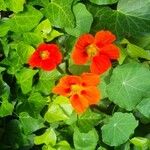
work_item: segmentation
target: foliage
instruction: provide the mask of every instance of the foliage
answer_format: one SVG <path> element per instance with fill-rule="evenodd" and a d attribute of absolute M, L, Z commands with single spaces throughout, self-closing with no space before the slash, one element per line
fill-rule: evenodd
<path fill-rule="evenodd" d="M 71 149 L 80 150 L 146 150 L 150 149 L 150 52 L 150 0 L 53 0 L 0 0 L 0 150 L 73 150 Z M 97 105 L 92 105 L 82 114 L 76 113 L 73 108 L 68 97 L 55 95 L 52 91 L 53 87 L 58 83 L 60 78 L 66 75 L 80 75 L 84 72 L 90 72 L 89 63 L 82 65 L 77 65 L 72 62 L 71 55 L 75 42 L 80 35 L 87 33 L 94 35 L 101 30 L 108 30 L 115 34 L 117 39 L 116 44 L 120 49 L 120 58 L 112 63 L 111 69 L 100 76 L 100 81 L 98 87 L 100 92 L 101 98 Z M 36 50 L 40 43 L 46 43 L 50 44 L 54 43 L 58 45 L 63 56 L 63 61 L 53 70 L 49 71 L 45 71 L 39 68 L 33 68 L 28 65 L 29 58 Z"/>

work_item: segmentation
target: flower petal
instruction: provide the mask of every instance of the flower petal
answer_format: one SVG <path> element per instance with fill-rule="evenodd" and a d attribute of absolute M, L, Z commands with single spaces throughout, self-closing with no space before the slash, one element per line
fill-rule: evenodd
<path fill-rule="evenodd" d="M 78 65 L 85 64 L 88 60 L 88 56 L 86 52 L 79 49 L 74 48 L 73 52 L 72 52 L 71 56 L 75 64 L 80 64 Z"/>
<path fill-rule="evenodd" d="M 40 67 L 44 70 L 46 71 L 50 71 L 56 68 L 56 64 L 54 60 L 48 59 L 46 60 L 42 60 L 41 63 Z"/>
<path fill-rule="evenodd" d="M 60 85 L 56 85 L 58 86 L 55 86 L 52 90 L 53 93 L 58 94 L 64 96 L 69 96 L 70 90 L 70 89 L 71 88 Z"/>
<path fill-rule="evenodd" d="M 32 67 L 40 67 L 41 61 L 41 59 L 38 52 L 36 50 L 31 56 L 28 61 L 28 64 Z"/>
<path fill-rule="evenodd" d="M 90 73 L 84 73 L 81 75 L 82 81 L 82 85 L 85 86 L 95 86 L 99 84 L 100 80 L 100 76 L 96 74 Z"/>
<path fill-rule="evenodd" d="M 95 36 L 95 39 L 94 43 L 100 48 L 108 44 L 110 44 L 116 40 L 116 39 L 115 35 L 110 32 L 111 31 L 106 31 L 102 30 L 102 31 L 97 32 Z"/>
<path fill-rule="evenodd" d="M 90 67 L 90 69 L 92 73 L 101 74 L 108 70 L 111 66 L 111 64 L 110 60 L 107 56 L 103 55 L 100 54 L 100 55 L 94 57 L 92 61 L 92 63 Z"/>
<path fill-rule="evenodd" d="M 100 92 L 97 87 L 91 86 L 87 87 L 86 89 L 81 92 L 81 94 L 84 98 L 88 100 L 88 102 L 90 105 L 95 104 L 97 104 L 100 99 Z"/>
<path fill-rule="evenodd" d="M 80 36 L 77 41 L 75 45 L 75 48 L 82 50 L 80 51 L 85 51 L 85 49 L 86 47 L 94 42 L 94 37 L 90 34 L 84 34 Z"/>
<path fill-rule="evenodd" d="M 70 97 L 71 103 L 73 107 L 77 113 L 83 113 L 85 111 L 88 106 L 88 102 L 83 96 L 82 98 L 78 95 L 76 94 Z"/>
<path fill-rule="evenodd" d="M 106 55 L 111 59 L 118 59 L 119 57 L 119 53 L 120 55 L 119 49 L 116 45 L 112 44 L 110 44 L 100 49 L 100 53 Z"/>

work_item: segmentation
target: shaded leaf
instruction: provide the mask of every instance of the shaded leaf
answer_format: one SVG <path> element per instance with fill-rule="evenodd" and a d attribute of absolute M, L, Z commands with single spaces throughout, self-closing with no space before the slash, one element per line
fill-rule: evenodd
<path fill-rule="evenodd" d="M 33 76 L 39 71 L 30 69 L 24 68 L 21 70 L 16 75 L 18 85 L 19 83 L 21 87 L 23 93 L 25 94 L 31 91 L 32 87 L 32 82 Z"/>

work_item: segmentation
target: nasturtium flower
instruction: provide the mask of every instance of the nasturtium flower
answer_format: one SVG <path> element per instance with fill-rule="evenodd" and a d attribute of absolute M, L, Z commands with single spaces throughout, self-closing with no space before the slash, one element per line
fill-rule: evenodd
<path fill-rule="evenodd" d="M 31 67 L 37 67 L 42 69 L 46 71 L 49 71 L 55 69 L 57 65 L 61 62 L 62 58 L 62 55 L 59 48 L 56 44 L 47 44 L 44 43 L 40 44 L 36 50 L 31 56 L 32 57 L 30 57 L 28 62 Z"/>
<path fill-rule="evenodd" d="M 119 48 L 114 44 L 113 43 L 116 39 L 115 35 L 113 34 L 109 31 L 103 31 L 103 30 L 96 33 L 95 38 L 93 35 L 89 34 L 84 34 L 79 37 L 73 49 L 72 56 L 72 58 L 75 64 L 82 65 L 90 61 L 91 61 L 90 69 L 92 73 L 101 74 L 108 70 L 111 66 L 111 60 L 114 60 L 119 58 Z"/>
<path fill-rule="evenodd" d="M 100 92 L 96 86 L 100 83 L 99 75 L 91 73 L 84 73 L 80 76 L 72 75 L 67 75 L 61 78 L 59 82 L 53 89 L 53 93 L 68 97 L 70 98 L 71 103 L 73 107 L 77 113 L 81 113 L 85 111 L 90 105 L 96 104 L 99 102 L 100 98 Z"/>

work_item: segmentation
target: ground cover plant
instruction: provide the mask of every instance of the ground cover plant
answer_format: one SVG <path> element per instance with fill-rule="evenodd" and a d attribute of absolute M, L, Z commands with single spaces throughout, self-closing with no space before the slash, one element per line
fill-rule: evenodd
<path fill-rule="evenodd" d="M 150 0 L 46 0 L 0 0 L 0 101 L 0 150 L 146 150 L 150 149 L 150 12 Z"/>

